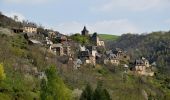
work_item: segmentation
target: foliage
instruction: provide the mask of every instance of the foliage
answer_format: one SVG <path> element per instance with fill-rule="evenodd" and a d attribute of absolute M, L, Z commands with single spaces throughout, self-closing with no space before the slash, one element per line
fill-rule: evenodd
<path fill-rule="evenodd" d="M 106 89 L 104 89 L 101 82 L 98 82 L 97 86 L 94 92 L 89 84 L 88 83 L 80 98 L 80 100 L 111 100 L 111 99 L 110 95 Z"/>
<path fill-rule="evenodd" d="M 5 71 L 4 73 L 4 68 L 2 63 L 0 63 L 0 81 L 4 80 L 6 76 Z"/>
<path fill-rule="evenodd" d="M 88 44 L 89 42 L 89 37 L 83 36 L 79 34 L 75 34 L 69 37 L 71 38 L 71 39 L 82 44 Z"/>
<path fill-rule="evenodd" d="M 71 92 L 66 86 L 59 76 L 57 75 L 56 68 L 54 66 L 50 66 L 46 71 L 47 79 L 47 81 L 46 81 L 43 79 L 41 83 L 41 99 L 44 100 L 49 100 L 47 99 L 54 100 L 71 100 L 71 94 L 70 94 Z"/>
<path fill-rule="evenodd" d="M 99 81 L 97 85 L 97 87 L 94 92 L 93 95 L 93 100 L 111 100 L 110 96 L 107 90 L 105 89 L 103 89 L 102 83 Z"/>
<path fill-rule="evenodd" d="M 87 84 L 85 89 L 81 95 L 80 100 L 92 100 L 93 93 L 92 86 L 91 88 L 90 84 Z"/>
<path fill-rule="evenodd" d="M 154 33 L 146 34 L 141 34 L 143 35 L 135 34 L 125 34 L 120 37 L 117 41 L 108 43 L 107 46 L 108 47 L 111 49 L 116 48 L 116 47 L 121 48 L 125 50 L 130 54 L 131 58 L 132 61 L 142 56 L 143 56 L 148 59 L 151 63 L 154 62 L 156 62 L 156 65 L 160 72 L 161 71 L 164 75 L 165 73 L 168 74 L 170 70 L 170 51 L 169 49 L 170 45 L 169 39 L 170 41 L 170 32 L 152 32 Z"/>

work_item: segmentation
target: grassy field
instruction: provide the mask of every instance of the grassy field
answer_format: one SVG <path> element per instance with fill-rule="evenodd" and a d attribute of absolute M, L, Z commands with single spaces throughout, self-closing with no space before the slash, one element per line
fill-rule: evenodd
<path fill-rule="evenodd" d="M 119 37 L 119 36 L 107 34 L 99 34 L 99 37 L 104 40 L 109 40 L 114 41 L 118 39 Z"/>

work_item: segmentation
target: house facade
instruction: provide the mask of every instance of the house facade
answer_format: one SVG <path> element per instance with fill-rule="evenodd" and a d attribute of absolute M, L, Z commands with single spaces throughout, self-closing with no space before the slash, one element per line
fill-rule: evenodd
<path fill-rule="evenodd" d="M 105 46 L 104 41 L 101 41 L 99 38 L 97 33 L 96 32 L 92 35 L 91 39 L 96 46 Z"/>
<path fill-rule="evenodd" d="M 130 60 L 130 58 L 127 54 L 127 52 L 122 50 L 123 49 L 117 48 L 116 48 L 112 50 L 112 53 L 116 55 L 119 60 L 126 61 Z"/>
<path fill-rule="evenodd" d="M 152 72 L 151 67 L 151 65 L 150 65 L 148 60 L 146 58 L 142 57 L 142 58 L 135 61 L 135 65 L 133 69 L 133 72 L 134 70 L 137 74 L 149 76 L 153 76 L 154 74 L 154 72 Z"/>
<path fill-rule="evenodd" d="M 79 57 L 77 58 L 81 59 L 81 61 L 85 64 L 97 65 L 96 64 L 96 52 L 97 54 L 96 47 L 94 46 L 88 46 L 86 47 L 80 47 Z"/>
<path fill-rule="evenodd" d="M 23 28 L 23 32 L 28 33 L 37 33 L 37 26 L 33 23 L 24 23 Z"/>
<path fill-rule="evenodd" d="M 105 60 L 104 58 L 104 64 L 112 64 L 117 66 L 121 63 L 120 62 L 116 55 L 114 54 L 110 54 L 109 57 L 108 56 Z"/>
<path fill-rule="evenodd" d="M 57 44 L 51 44 L 49 49 L 57 55 L 59 56 L 68 55 L 66 56 L 71 56 L 71 51 L 70 46 L 59 43 Z"/>

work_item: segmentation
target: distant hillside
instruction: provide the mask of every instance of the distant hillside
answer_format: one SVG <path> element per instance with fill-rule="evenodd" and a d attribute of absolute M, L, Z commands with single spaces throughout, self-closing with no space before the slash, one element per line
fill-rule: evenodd
<path fill-rule="evenodd" d="M 119 36 L 107 34 L 99 34 L 99 37 L 104 40 L 109 40 L 114 41 L 118 39 L 119 37 Z"/>
<path fill-rule="evenodd" d="M 170 37 L 170 32 L 155 32 L 148 34 L 144 35 L 132 34 L 125 34 L 121 36 L 120 37 L 117 41 L 107 43 L 107 47 L 110 49 L 112 49 L 117 48 L 115 47 L 121 48 L 128 51 L 128 52 L 131 56 L 131 59 L 135 59 L 140 57 L 142 56 L 146 57 L 149 61 L 158 63 L 157 64 L 157 65 L 164 74 L 166 73 L 167 75 L 170 71 L 170 41 L 169 43 Z"/>

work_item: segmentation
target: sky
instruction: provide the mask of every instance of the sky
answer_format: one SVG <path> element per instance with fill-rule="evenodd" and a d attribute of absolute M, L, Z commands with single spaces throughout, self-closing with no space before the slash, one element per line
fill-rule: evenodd
<path fill-rule="evenodd" d="M 80 33 L 85 25 L 90 32 L 90 33 L 97 32 L 101 34 L 107 34 L 120 35 L 126 33 L 147 33 L 155 31 L 170 31 L 170 0 L 0 0 L 0 11 L 4 14 L 10 17 L 17 15 L 19 18 L 19 20 L 27 20 L 32 21 L 44 26 L 44 27 L 52 29 L 60 32 L 65 34 L 76 33 Z"/>

